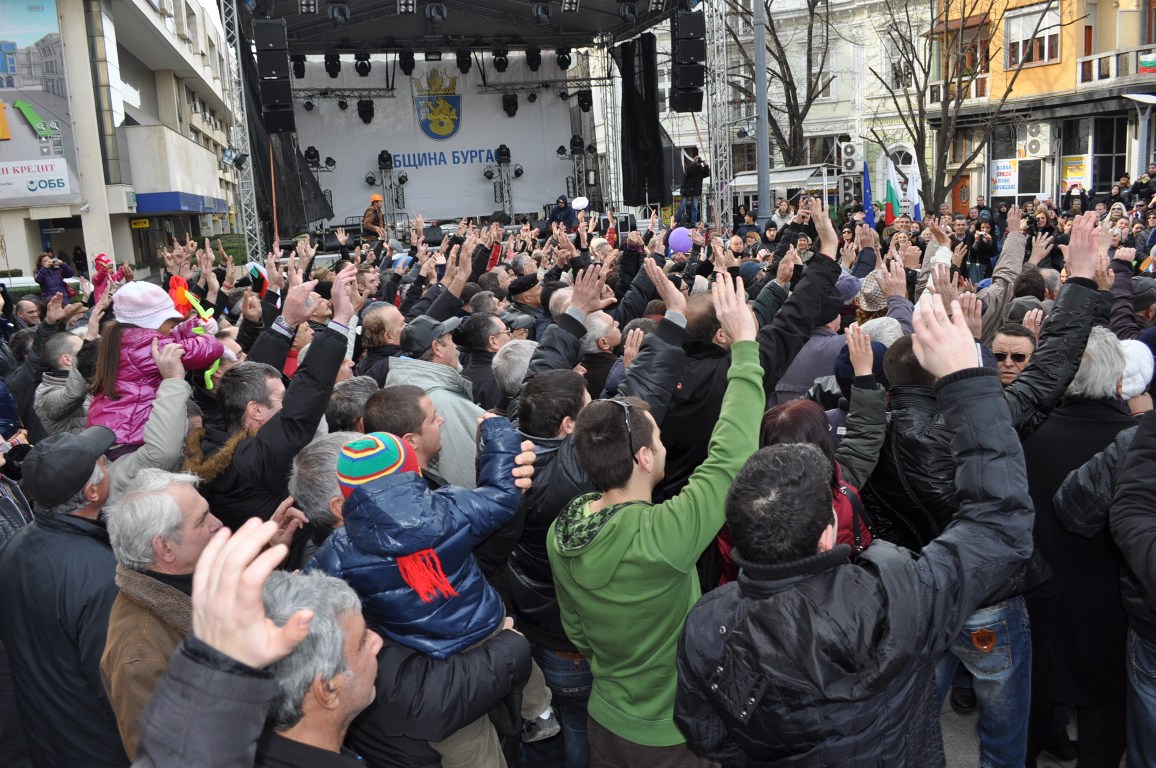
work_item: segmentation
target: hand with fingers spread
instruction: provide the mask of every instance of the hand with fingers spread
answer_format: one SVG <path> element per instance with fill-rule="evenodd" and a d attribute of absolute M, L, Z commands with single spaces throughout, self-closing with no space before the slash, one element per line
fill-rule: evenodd
<path fill-rule="evenodd" d="M 295 286 L 286 292 L 282 308 L 282 318 L 291 328 L 295 328 L 309 319 L 314 311 L 313 303 L 310 294 L 317 283 L 315 279 Z"/>
<path fill-rule="evenodd" d="M 845 333 L 846 343 L 855 377 L 872 375 L 874 364 L 874 354 L 871 344 L 871 339 L 856 323 L 848 326 Z"/>
<path fill-rule="evenodd" d="M 1108 269 L 1109 261 L 1107 254 L 1098 255 L 1098 263 L 1095 278 L 1098 290 L 1103 291 L 1110 291 L 1114 284 L 1114 273 Z M 1061 245 L 1062 248 L 1067 248 Z"/>
<path fill-rule="evenodd" d="M 880 286 L 884 293 L 887 297 L 896 296 L 905 298 L 907 294 L 907 284 L 906 273 L 902 264 L 896 260 L 892 260 L 886 265 L 883 278 L 880 282 Z"/>
<path fill-rule="evenodd" d="M 904 267 L 910 269 L 920 269 L 922 265 L 923 251 L 919 246 L 912 245 L 905 248 L 902 254 L 902 258 Z"/>
<path fill-rule="evenodd" d="M 202 553 L 193 576 L 192 611 L 193 632 L 197 638 L 227 657 L 253 668 L 263 668 L 289 655 L 308 635 L 313 616 L 310 610 L 296 611 L 283 626 L 279 626 L 265 614 L 262 596 L 263 585 L 289 551 L 283 543 L 265 549 L 276 533 L 277 524 L 271 521 L 261 522 L 255 518 L 249 520 L 234 533 L 224 527 L 214 535 Z"/>
<path fill-rule="evenodd" d="M 45 322 L 49 324 L 55 324 L 68 321 L 73 317 L 83 312 L 86 308 L 81 304 L 64 304 L 62 294 L 56 293 L 49 301 L 45 309 Z"/>
<path fill-rule="evenodd" d="M 601 266 L 596 264 L 579 272 L 574 282 L 574 288 L 570 305 L 586 315 L 606 308 L 614 304 L 616 300 L 613 296 L 607 297 L 602 296 L 606 277 Z"/>
<path fill-rule="evenodd" d="M 963 312 L 965 321 L 974 339 L 979 339 L 982 334 L 982 318 L 983 306 L 976 293 L 970 292 L 961 294 L 958 300 L 961 311 Z"/>
<path fill-rule="evenodd" d="M 841 265 L 848 270 L 852 268 L 857 258 L 857 249 L 855 243 L 846 243 L 840 248 Z"/>
<path fill-rule="evenodd" d="M 1053 237 L 1049 234 L 1045 233 L 1036 236 L 1033 240 L 1033 244 L 1029 258 L 1030 263 L 1037 265 L 1041 263 L 1051 252 L 1053 241 Z"/>
<path fill-rule="evenodd" d="M 1037 342 L 1042 332 L 1042 327 L 1044 323 L 1045 317 L 1043 310 L 1038 308 L 1027 311 L 1022 321 L 1022 325 L 1033 333 Z"/>
<path fill-rule="evenodd" d="M 643 266 L 646 273 L 655 287 L 659 297 L 664 303 L 668 312 L 685 313 L 686 305 L 686 298 L 657 264 L 654 259 L 648 257 L 643 260 Z"/>
<path fill-rule="evenodd" d="M 951 306 L 951 303 L 957 299 L 958 293 L 951 276 L 950 266 L 945 264 L 935 264 L 931 271 L 931 278 L 927 284 L 927 289 L 932 292 L 941 295 L 943 299 L 944 306 Z"/>
<path fill-rule="evenodd" d="M 733 281 L 724 279 L 714 281 L 712 288 L 713 304 L 717 318 L 723 331 L 732 343 L 740 341 L 755 341 L 758 330 L 758 326 L 754 315 L 746 302 L 746 293 L 742 278 Z"/>
<path fill-rule="evenodd" d="M 858 249 L 871 248 L 875 248 L 875 233 L 866 223 L 861 223 L 856 227 L 855 244 Z"/>
<path fill-rule="evenodd" d="M 99 338 L 101 330 L 101 325 L 107 306 L 102 297 L 101 301 L 97 303 L 90 314 L 84 338 L 87 341 L 94 341 Z M 110 291 L 106 291 L 106 296 L 109 292 Z"/>
<path fill-rule="evenodd" d="M 950 247 L 950 239 L 934 218 L 927 218 L 926 230 L 930 235 L 932 239 L 940 245 L 946 247 Z"/>
<path fill-rule="evenodd" d="M 913 339 L 913 349 L 921 366 L 938 379 L 959 371 L 976 367 L 980 364 L 974 339 L 958 303 L 951 307 L 952 315 L 950 319 L 940 296 L 924 292 L 913 314 L 913 325 L 915 332 Z"/>
<path fill-rule="evenodd" d="M 624 369 L 628 369 L 637 356 L 641 349 L 645 336 L 645 332 L 640 328 L 634 328 L 627 333 L 624 340 L 623 355 L 622 359 Z"/>
<path fill-rule="evenodd" d="M 816 229 L 820 243 L 820 250 L 823 255 L 833 260 L 838 259 L 838 236 L 830 219 L 828 206 L 821 200 L 817 198 L 811 198 L 808 202 L 808 209 L 811 215 L 811 220 Z"/>
<path fill-rule="evenodd" d="M 1098 237 L 1101 230 L 1108 229 L 1101 226 L 1098 216 L 1093 212 L 1088 212 L 1075 219 L 1068 244 L 1064 252 L 1069 276 L 1094 280 L 1097 267 L 1100 262 L 1100 251 Z M 1102 252 L 1106 255 L 1106 249 Z"/>
<path fill-rule="evenodd" d="M 275 546 L 279 544 L 290 546 L 295 532 L 303 527 L 309 521 L 304 513 L 300 510 L 293 506 L 295 500 L 290 495 L 276 509 L 270 519 L 277 526 L 275 534 L 269 542 L 269 546 Z"/>
<path fill-rule="evenodd" d="M 969 252 L 969 246 L 965 243 L 960 243 L 953 249 L 952 258 L 952 262 L 957 269 L 963 264 Z"/>

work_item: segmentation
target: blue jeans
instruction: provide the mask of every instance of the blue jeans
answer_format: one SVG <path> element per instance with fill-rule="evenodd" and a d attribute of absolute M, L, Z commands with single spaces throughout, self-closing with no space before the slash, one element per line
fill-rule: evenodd
<path fill-rule="evenodd" d="M 689 221 L 690 225 L 694 225 L 699 219 L 700 206 L 699 205 L 699 198 L 692 196 L 686 196 L 682 201 L 676 215 L 676 223 L 679 224 L 683 221 L 684 213 L 689 213 Z"/>
<path fill-rule="evenodd" d="M 1156 766 L 1156 647 L 1129 629 L 1127 653 L 1127 667 L 1129 684 L 1127 702 L 1127 756 L 1126 765 L 1130 768 L 1140 768 L 1146 766 Z"/>
<path fill-rule="evenodd" d="M 552 706 L 562 728 L 561 737 L 523 745 L 523 762 L 527 768 L 559 768 L 586 768 L 589 764 L 589 748 L 587 738 L 587 707 L 593 680 L 588 661 L 574 658 L 536 645 L 532 647 L 533 658 L 543 673 L 547 687 L 552 691 Z"/>
<path fill-rule="evenodd" d="M 979 609 L 969 617 L 936 666 L 936 679 L 941 708 L 958 666 L 961 662 L 974 676 L 974 686 L 979 714 L 977 729 L 980 740 L 980 768 L 1019 768 L 1025 764 L 1031 687 L 1031 653 L 1030 628 L 1026 606 L 1022 597 L 1018 596 L 994 605 Z"/>

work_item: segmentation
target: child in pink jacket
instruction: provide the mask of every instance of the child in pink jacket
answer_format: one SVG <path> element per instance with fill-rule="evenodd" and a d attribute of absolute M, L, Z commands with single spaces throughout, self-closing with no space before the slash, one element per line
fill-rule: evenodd
<path fill-rule="evenodd" d="M 113 297 L 112 307 L 116 320 L 102 330 L 93 389 L 94 396 L 88 414 L 88 426 L 105 426 L 116 434 L 116 444 L 112 450 L 119 453 L 129 452 L 143 444 L 145 427 L 162 379 L 152 355 L 154 339 L 160 347 L 176 343 L 185 350 L 181 361 L 187 371 L 207 370 L 224 352 L 223 344 L 212 335 L 216 328 L 212 320 L 202 335 L 193 331 L 202 324 L 195 318 L 184 322 L 167 293 L 157 285 L 141 282 L 129 282 L 117 290 Z"/>
<path fill-rule="evenodd" d="M 99 304 L 104 294 L 114 282 L 126 282 L 133 280 L 133 272 L 127 263 L 122 264 L 120 268 L 114 271 L 114 262 L 106 253 L 98 253 L 94 260 L 95 269 L 92 277 L 94 305 Z"/>

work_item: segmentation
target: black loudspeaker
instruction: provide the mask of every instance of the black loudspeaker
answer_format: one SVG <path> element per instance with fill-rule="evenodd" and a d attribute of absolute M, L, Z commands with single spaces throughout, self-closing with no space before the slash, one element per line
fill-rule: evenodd
<path fill-rule="evenodd" d="M 704 93 L 700 90 L 688 90 L 684 91 L 672 90 L 670 94 L 670 100 L 672 111 L 683 113 L 688 112 L 702 112 Z"/>
<path fill-rule="evenodd" d="M 673 67 L 673 87 L 676 89 L 691 89 L 702 88 L 705 83 L 705 66 L 701 64 L 678 64 Z"/>
<path fill-rule="evenodd" d="M 549 221 L 544 219 L 537 219 L 530 222 L 532 229 L 540 233 L 537 237 L 549 237 L 551 230 Z"/>
<path fill-rule="evenodd" d="M 292 93 L 289 79 L 282 80 L 264 80 L 260 82 L 260 92 L 262 108 L 267 111 L 273 109 L 292 108 Z"/>
<path fill-rule="evenodd" d="M 672 21 L 672 37 L 676 39 L 705 39 L 705 15 L 700 12 L 679 11 Z"/>
<path fill-rule="evenodd" d="M 672 55 L 676 64 L 702 63 L 706 60 L 706 47 L 704 39 L 685 39 L 676 41 L 672 51 Z"/>
<path fill-rule="evenodd" d="M 276 50 L 257 52 L 257 65 L 259 77 L 263 79 L 288 79 L 290 74 L 289 60 L 285 51 Z"/>
<path fill-rule="evenodd" d="M 278 50 L 287 51 L 287 39 L 286 24 L 283 19 L 272 19 L 268 20 L 253 20 L 253 32 L 255 48 L 259 51 Z"/>
<path fill-rule="evenodd" d="M 292 108 L 279 108 L 281 109 L 268 110 L 262 111 L 262 116 L 266 132 L 271 133 L 291 133 L 295 131 L 295 120 Z"/>

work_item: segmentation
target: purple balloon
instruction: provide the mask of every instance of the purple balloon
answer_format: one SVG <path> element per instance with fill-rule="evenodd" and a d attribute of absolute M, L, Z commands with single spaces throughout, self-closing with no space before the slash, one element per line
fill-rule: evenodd
<path fill-rule="evenodd" d="M 688 228 L 683 227 L 679 227 L 672 231 L 668 240 L 669 247 L 673 253 L 689 253 L 692 248 L 692 242 Z"/>

